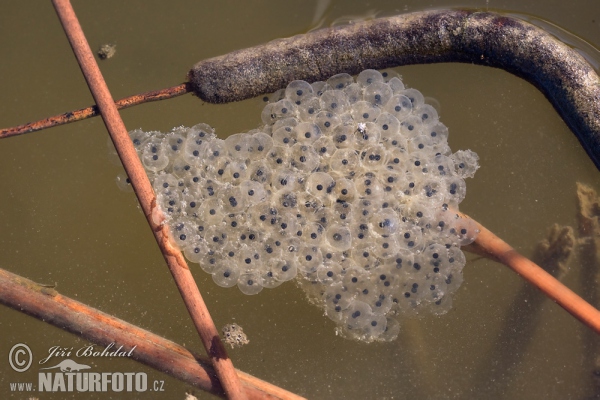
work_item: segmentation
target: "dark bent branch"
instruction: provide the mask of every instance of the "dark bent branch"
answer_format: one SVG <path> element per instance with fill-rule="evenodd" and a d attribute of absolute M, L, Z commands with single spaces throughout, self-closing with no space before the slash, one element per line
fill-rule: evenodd
<path fill-rule="evenodd" d="M 197 63 L 188 74 L 196 95 L 207 102 L 222 103 L 241 100 L 277 90 L 297 79 L 311 81 L 324 80 L 335 74 L 344 72 L 354 74 L 368 68 L 379 69 L 403 65 L 448 62 L 462 62 L 501 68 L 530 82 L 543 92 L 578 138 L 596 166 L 600 169 L 600 79 L 591 65 L 578 53 L 545 31 L 519 19 L 494 13 L 460 10 L 434 10 L 378 19 L 346 26 L 324 29 L 290 38 L 278 40 L 260 46 L 238 51 Z"/>

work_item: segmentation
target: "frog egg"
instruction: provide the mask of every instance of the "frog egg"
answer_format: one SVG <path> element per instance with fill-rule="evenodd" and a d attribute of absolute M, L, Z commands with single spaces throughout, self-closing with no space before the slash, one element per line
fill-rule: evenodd
<path fill-rule="evenodd" d="M 296 235 L 300 229 L 295 214 L 289 213 L 280 213 L 276 223 L 272 226 L 274 229 L 274 238 L 278 239 L 282 241 L 290 237 L 298 236 Z"/>
<path fill-rule="evenodd" d="M 353 220 L 352 208 L 352 204 L 348 202 L 338 200 L 333 206 L 332 221 L 339 224 L 346 225 Z"/>
<path fill-rule="evenodd" d="M 197 137 L 203 139 L 211 140 L 215 138 L 215 130 L 209 125 L 205 123 L 199 123 L 189 128 L 187 133 L 187 137 L 193 137 L 191 136 Z"/>
<path fill-rule="evenodd" d="M 258 160 L 250 163 L 248 167 L 248 173 L 249 171 L 248 179 L 258 182 L 262 184 L 266 184 L 270 182 L 271 178 L 271 173 L 272 175 L 271 169 L 267 163 L 263 160 Z"/>
<path fill-rule="evenodd" d="M 357 297 L 362 301 L 363 301 L 370 306 L 372 311 L 374 315 L 381 316 L 385 316 L 391 309 L 393 304 L 392 300 L 391 295 L 383 293 L 372 287 L 369 294 Z M 378 321 L 378 323 L 385 323 L 385 317 L 383 317 L 383 322 Z M 385 329 L 383 326 L 379 328 Z"/>
<path fill-rule="evenodd" d="M 273 274 L 276 280 L 280 282 L 285 282 L 290 280 L 296 277 L 297 273 L 297 264 L 294 260 L 290 259 L 281 259 L 273 258 L 266 261 Z"/>
<path fill-rule="evenodd" d="M 356 83 L 352 83 L 344 88 L 343 90 L 346 95 L 349 104 L 352 105 L 359 101 L 363 101 L 363 89 L 360 85 Z"/>
<path fill-rule="evenodd" d="M 290 170 L 292 169 L 282 168 L 284 169 L 275 170 L 271 177 L 271 181 L 270 183 L 273 191 L 286 190 L 290 190 L 292 191 L 299 190 L 301 185 L 298 183 L 299 176 L 297 172 Z"/>
<path fill-rule="evenodd" d="M 400 247 L 407 250 L 411 251 L 415 253 L 419 253 L 422 249 L 424 244 L 423 239 L 421 228 L 415 225 L 407 224 L 399 230 L 398 241 Z"/>
<path fill-rule="evenodd" d="M 444 181 L 446 188 L 446 196 L 444 197 L 444 201 L 449 204 L 456 206 L 465 198 L 466 194 L 466 185 L 463 179 L 455 176 L 449 178 Z"/>
<path fill-rule="evenodd" d="M 326 82 L 321 81 L 317 81 L 312 83 L 311 84 L 311 85 L 316 96 L 319 97 L 327 90 L 326 86 Z"/>
<path fill-rule="evenodd" d="M 322 244 L 323 238 L 324 230 L 323 226 L 315 222 L 309 222 L 303 226 L 299 227 L 296 232 L 296 236 L 300 237 L 303 243 L 312 246 L 318 246 Z"/>
<path fill-rule="evenodd" d="M 115 180 L 119 189 L 123 191 L 130 192 L 133 190 L 132 187 L 131 182 L 129 178 L 125 172 L 120 172 L 117 176 Z"/>
<path fill-rule="evenodd" d="M 377 118 L 374 123 L 380 128 L 381 136 L 381 140 L 385 142 L 392 140 L 392 138 L 399 134 L 400 128 L 400 121 L 393 115 L 386 112 L 382 112 Z"/>
<path fill-rule="evenodd" d="M 313 143 L 313 147 L 317 152 L 321 158 L 321 162 L 320 167 L 321 169 L 328 168 L 327 160 L 330 158 L 337 149 L 337 148 L 330 137 L 322 137 Z"/>
<path fill-rule="evenodd" d="M 267 200 L 268 194 L 261 183 L 254 181 L 245 181 L 240 184 L 240 191 L 242 200 L 242 204 L 246 206 L 250 206 Z"/>
<path fill-rule="evenodd" d="M 353 300 L 349 307 L 343 312 L 346 317 L 345 322 L 345 326 L 350 329 L 360 329 L 366 327 L 370 320 L 373 315 L 372 312 L 371 307 L 367 304 L 361 301 Z"/>
<path fill-rule="evenodd" d="M 299 272 L 306 273 L 311 273 L 316 272 L 318 267 L 322 265 L 323 261 L 322 255 L 318 246 L 313 246 L 306 244 L 301 244 L 298 250 L 298 263 L 297 267 Z"/>
<path fill-rule="evenodd" d="M 251 147 L 250 146 L 251 151 L 248 158 L 252 160 L 264 159 L 269 152 L 269 151 L 273 146 L 273 140 L 271 136 L 263 132 L 255 132 L 251 137 L 250 141 Z"/>
<path fill-rule="evenodd" d="M 261 277 L 262 287 L 270 289 L 280 286 L 283 282 L 277 279 L 277 269 L 269 263 L 259 271 L 260 277 Z"/>
<path fill-rule="evenodd" d="M 317 270 L 317 276 L 320 283 L 328 286 L 341 281 L 342 277 L 342 266 L 337 263 L 330 263 L 319 266 Z"/>
<path fill-rule="evenodd" d="M 200 263 L 203 256 L 209 252 L 209 249 L 207 244 L 203 239 L 197 238 L 192 242 L 187 244 L 183 249 L 184 255 L 190 262 L 195 263 Z"/>
<path fill-rule="evenodd" d="M 400 229 L 402 229 L 404 225 L 401 221 L 397 212 L 389 208 L 386 208 L 377 213 L 376 213 L 372 221 L 373 230 L 382 236 L 396 235 Z"/>
<path fill-rule="evenodd" d="M 356 264 L 347 268 L 346 268 L 342 278 L 342 283 L 345 290 L 346 290 L 353 296 L 360 291 L 362 286 L 364 282 L 368 280 L 368 274 L 366 271 Z"/>
<path fill-rule="evenodd" d="M 207 244 L 207 251 L 200 256 L 199 264 L 203 271 L 211 274 L 218 270 L 223 264 L 221 254 L 208 243 Z"/>
<path fill-rule="evenodd" d="M 326 308 L 328 314 L 329 316 L 331 311 L 340 312 L 347 309 L 353 301 L 353 295 L 348 292 L 343 286 L 342 283 L 335 283 L 327 288 L 323 294 L 322 299 Z"/>
<path fill-rule="evenodd" d="M 321 111 L 315 116 L 314 122 L 318 127 L 320 129 L 320 133 L 330 136 L 333 131 L 336 127 L 342 123 L 341 118 L 337 115 L 333 113 L 326 111 Z M 303 136 L 300 133 L 299 137 Z"/>
<path fill-rule="evenodd" d="M 401 75 L 393 69 L 386 69 L 380 70 L 380 74 L 381 73 L 384 80 L 384 82 L 388 83 L 391 79 L 395 78 L 400 80 L 401 79 Z"/>
<path fill-rule="evenodd" d="M 380 199 L 384 193 L 383 186 L 373 173 L 369 172 L 361 176 L 356 179 L 356 189 L 359 197 L 365 199 Z"/>
<path fill-rule="evenodd" d="M 411 115 L 401 121 L 400 128 L 400 133 L 408 139 L 414 138 L 422 134 L 422 123 L 420 118 L 414 115 Z"/>
<path fill-rule="evenodd" d="M 191 224 L 180 220 L 175 223 L 171 228 L 171 234 L 172 238 L 179 248 L 183 248 L 192 241 L 192 237 L 194 232 L 193 228 Z"/>
<path fill-rule="evenodd" d="M 426 178 L 420 181 L 417 185 L 415 193 L 420 196 L 422 201 L 424 205 L 435 205 L 443 203 L 443 202 L 447 195 L 445 186 L 442 180 L 436 177 Z M 426 210 L 421 210 L 424 212 Z"/>
<path fill-rule="evenodd" d="M 238 250 L 241 263 L 239 266 L 240 270 L 245 271 L 251 271 L 258 270 L 262 264 L 262 260 L 261 255 L 257 248 L 252 245 L 243 245 Z"/>
<path fill-rule="evenodd" d="M 320 98 L 320 105 L 322 110 L 326 111 L 331 113 L 340 115 L 345 113 L 349 109 L 350 105 L 348 102 L 345 92 L 341 90 L 327 90 Z"/>
<path fill-rule="evenodd" d="M 408 147 L 407 149 L 409 153 L 416 153 L 421 154 L 427 157 L 433 156 L 435 154 L 434 151 L 432 139 L 429 136 L 422 134 L 419 135 L 408 140 Z"/>
<path fill-rule="evenodd" d="M 417 115 L 421 120 L 423 124 L 427 126 L 431 126 L 436 125 L 439 121 L 438 113 L 432 105 L 425 104 L 417 109 L 413 109 L 413 114 Z"/>
<path fill-rule="evenodd" d="M 247 160 L 250 144 L 250 135 L 243 133 L 239 133 L 228 136 L 224 141 L 224 145 L 226 149 L 234 160 L 243 161 Z"/>
<path fill-rule="evenodd" d="M 326 200 L 332 192 L 336 184 L 333 178 L 329 174 L 322 172 L 315 172 L 310 174 L 306 182 L 306 189 L 309 193 L 318 198 L 322 201 Z"/>
<path fill-rule="evenodd" d="M 371 230 L 368 223 L 368 220 L 358 220 L 360 221 L 355 221 L 350 224 L 349 228 L 352 233 L 353 241 L 356 241 L 355 246 L 364 243 L 369 243 L 372 237 Z"/>
<path fill-rule="evenodd" d="M 356 129 L 354 132 L 355 142 L 356 144 L 355 149 L 362 149 L 366 147 L 378 145 L 380 143 L 381 133 L 380 128 L 376 124 L 371 122 L 365 123 L 360 123 L 356 125 Z"/>
<path fill-rule="evenodd" d="M 365 166 L 367 170 L 374 170 L 386 164 L 387 160 L 387 152 L 385 148 L 380 145 L 366 147 L 361 153 L 361 163 Z"/>
<path fill-rule="evenodd" d="M 204 157 L 203 162 L 208 165 L 213 165 L 221 161 L 226 161 L 228 157 L 226 147 L 225 149 L 224 141 L 220 139 L 216 139 L 206 143 L 206 147 L 204 148 L 204 152 L 202 156 Z"/>
<path fill-rule="evenodd" d="M 276 210 L 283 210 L 281 211 L 287 210 L 291 212 L 297 208 L 298 202 L 297 194 L 293 191 L 288 189 L 284 189 L 279 191 L 275 193 L 273 200 L 273 204 Z"/>
<path fill-rule="evenodd" d="M 357 244 L 353 246 L 352 253 L 352 257 L 354 261 L 358 266 L 364 270 L 368 271 L 375 268 L 380 265 L 380 261 L 377 256 L 376 252 L 374 250 L 374 246 L 372 242 L 363 242 Z"/>
<path fill-rule="evenodd" d="M 306 121 L 312 121 L 321 110 L 321 102 L 319 97 L 314 97 L 305 101 L 300 105 L 298 107 L 298 116 L 301 120 Z"/>
<path fill-rule="evenodd" d="M 472 178 L 475 172 L 479 167 L 478 163 L 479 157 L 476 153 L 470 150 L 460 150 L 450 156 L 454 162 L 456 173 L 459 176 L 463 178 Z"/>
<path fill-rule="evenodd" d="M 381 109 L 369 102 L 365 101 L 359 101 L 352 106 L 351 113 L 353 120 L 357 123 L 374 122 L 381 113 Z"/>
<path fill-rule="evenodd" d="M 254 224 L 257 226 L 265 226 L 272 225 L 276 223 L 278 218 L 278 212 L 277 208 L 272 206 L 268 202 L 264 202 L 252 206 L 248 209 L 247 214 L 250 219 L 250 224 Z M 273 222 L 270 221 L 273 220 Z"/>
<path fill-rule="evenodd" d="M 129 132 L 130 139 L 132 140 L 134 147 L 138 153 L 139 154 L 142 150 L 143 149 L 145 144 L 150 137 L 150 135 L 140 129 L 136 129 Z"/>
<path fill-rule="evenodd" d="M 330 246 L 337 251 L 344 251 L 350 249 L 352 245 L 352 235 L 350 230 L 348 227 L 338 223 L 333 223 L 326 229 L 325 236 Z"/>
<path fill-rule="evenodd" d="M 283 250 L 283 241 L 278 238 L 273 236 L 269 236 L 263 241 L 262 245 L 262 249 L 268 258 L 278 258 L 282 256 Z"/>
<path fill-rule="evenodd" d="M 294 127 L 294 134 L 297 142 L 306 145 L 310 145 L 322 136 L 321 130 L 315 123 L 309 122 L 303 122 Z"/>
<path fill-rule="evenodd" d="M 392 90 L 393 94 L 395 95 L 399 93 L 405 89 L 405 87 L 400 77 L 398 76 L 394 76 L 396 77 L 392 77 L 388 80 L 384 78 Z"/>
<path fill-rule="evenodd" d="M 146 143 L 143 150 L 141 159 L 142 163 L 146 169 L 155 172 L 161 171 L 167 167 L 169 163 L 169 159 L 162 143 L 154 138 L 150 138 Z"/>
<path fill-rule="evenodd" d="M 349 179 L 344 178 L 336 179 L 336 183 L 333 189 L 333 195 L 336 199 L 338 201 L 348 202 L 351 203 L 357 198 L 357 194 L 355 186 L 354 181 Z"/>
<path fill-rule="evenodd" d="M 225 187 L 217 181 L 212 179 L 200 178 L 196 184 L 195 191 L 199 196 L 200 198 L 207 199 L 216 199 L 220 197 L 222 189 Z M 195 182 L 195 177 L 191 180 Z"/>
<path fill-rule="evenodd" d="M 423 300 L 428 303 L 433 303 L 438 301 L 442 299 L 446 294 L 447 290 L 446 277 L 439 275 L 435 275 L 429 279 L 427 279 L 425 283 L 426 289 L 425 291 L 426 293 Z"/>
<path fill-rule="evenodd" d="M 297 105 L 301 105 L 304 101 L 316 96 L 312 87 L 308 82 L 300 80 L 290 82 L 285 90 L 285 97 L 292 102 Z"/>
<path fill-rule="evenodd" d="M 286 99 L 282 99 L 274 103 L 270 103 L 266 105 L 262 112 L 261 117 L 264 124 L 268 125 L 272 125 L 277 121 L 286 118 L 294 117 L 296 112 L 295 106 L 290 100 Z"/>
<path fill-rule="evenodd" d="M 378 82 L 383 83 L 384 79 L 380 72 L 372 69 L 368 69 L 361 71 L 357 77 L 357 82 L 360 86 L 364 88 L 374 83 Z"/>
<path fill-rule="evenodd" d="M 175 158 L 172 163 L 171 168 L 173 175 L 174 175 L 178 178 L 185 178 L 189 173 L 190 169 L 194 168 L 181 156 Z"/>
<path fill-rule="evenodd" d="M 359 158 L 357 153 L 353 149 L 350 148 L 346 149 L 337 149 L 330 159 L 329 164 L 330 170 L 338 173 L 345 178 L 349 178 L 353 177 L 356 173 L 359 167 Z"/>
<path fill-rule="evenodd" d="M 454 166 L 453 162 L 451 158 L 444 155 L 438 153 L 429 163 L 431 174 L 435 176 L 438 176 L 443 179 L 447 179 L 453 175 L 454 175 Z"/>
<path fill-rule="evenodd" d="M 267 154 L 266 159 L 268 164 L 272 169 L 276 169 L 289 166 L 289 156 L 287 148 L 283 146 L 273 146 Z"/>
<path fill-rule="evenodd" d="M 386 112 L 395 117 L 400 121 L 402 121 L 407 118 L 411 114 L 412 108 L 412 103 L 408 97 L 401 94 L 396 94 L 390 98 L 383 108 Z"/>
<path fill-rule="evenodd" d="M 475 223 L 475 222 L 469 219 L 459 217 L 454 220 L 450 222 L 451 226 L 449 230 L 450 237 L 460 246 L 464 246 L 474 242 L 479 232 Z"/>
<path fill-rule="evenodd" d="M 296 132 L 293 127 L 287 126 L 283 126 L 274 131 L 272 136 L 273 140 L 274 146 L 280 146 L 288 148 L 294 145 L 297 141 L 297 136 Z"/>
<path fill-rule="evenodd" d="M 405 276 L 409 275 L 413 273 L 414 254 L 411 250 L 405 249 L 400 248 L 394 256 L 388 259 L 384 260 L 383 267 L 389 269 L 394 275 L 399 276 Z"/>
<path fill-rule="evenodd" d="M 247 205 L 245 201 L 247 197 L 246 195 L 242 195 L 241 188 L 238 186 L 233 186 L 227 185 L 221 190 L 221 194 L 223 210 L 226 213 L 236 213 L 241 212 L 245 209 Z"/>
<path fill-rule="evenodd" d="M 367 341 L 374 340 L 378 338 L 385 332 L 387 325 L 387 318 L 383 315 L 373 314 L 369 319 L 368 323 L 366 325 L 363 329 L 365 333 L 366 338 Z"/>
<path fill-rule="evenodd" d="M 352 76 L 346 73 L 341 73 L 333 76 L 329 78 L 326 82 L 326 90 L 341 90 L 354 83 L 354 80 Z"/>
<path fill-rule="evenodd" d="M 425 270 L 427 272 L 435 274 L 441 274 L 439 273 L 447 268 L 447 250 L 445 246 L 441 244 L 437 243 L 432 243 L 426 246 L 422 254 L 422 266 Z"/>
<path fill-rule="evenodd" d="M 182 154 L 185 145 L 186 139 L 185 135 L 181 133 L 182 129 L 178 132 L 171 132 L 166 135 L 163 142 L 167 155 L 170 159 L 174 159 L 180 154 Z M 185 133 L 185 130 L 182 131 Z"/>
<path fill-rule="evenodd" d="M 300 143 L 296 143 L 291 149 L 290 156 L 291 161 L 290 164 L 297 169 L 304 172 L 310 172 L 317 168 L 319 164 L 320 159 L 317 153 L 312 146 Z"/>
<path fill-rule="evenodd" d="M 337 148 L 355 148 L 355 135 L 356 127 L 349 125 L 339 125 L 332 131 L 332 140 Z"/>
<path fill-rule="evenodd" d="M 240 184 L 248 179 L 249 175 L 248 167 L 244 161 L 238 161 L 233 161 L 227 165 L 222 176 L 222 181 L 235 186 Z"/>
<path fill-rule="evenodd" d="M 198 212 L 198 214 L 203 221 L 204 221 L 205 225 L 211 225 L 216 224 L 222 221 L 223 215 L 221 209 L 221 205 L 218 199 L 214 198 L 210 198 L 203 201 Z"/>
<path fill-rule="evenodd" d="M 363 99 L 368 102 L 374 105 L 379 107 L 383 107 L 389 100 L 393 96 L 392 89 L 386 83 L 380 82 L 375 82 L 365 87 L 363 95 Z"/>
<path fill-rule="evenodd" d="M 420 91 L 412 88 L 410 89 L 406 89 L 402 91 L 402 95 L 408 97 L 411 102 L 412 105 L 412 109 L 415 110 L 419 108 L 424 105 L 424 98 Z"/>
<path fill-rule="evenodd" d="M 155 192 L 158 196 L 178 196 L 180 192 L 179 186 L 179 182 L 177 178 L 170 174 L 160 173 L 155 179 L 153 183 L 153 187 Z"/>
<path fill-rule="evenodd" d="M 240 271 L 234 267 L 224 264 L 220 264 L 215 270 L 212 274 L 212 278 L 215 283 L 219 286 L 227 288 L 235 286 L 238 282 Z"/>
<path fill-rule="evenodd" d="M 218 224 L 216 225 L 212 225 L 207 229 L 205 230 L 204 237 L 206 241 L 211 248 L 219 249 L 227 244 L 229 237 L 227 234 L 227 226 L 224 224 Z"/>
<path fill-rule="evenodd" d="M 430 308 L 430 312 L 435 315 L 443 315 L 447 313 L 452 307 L 452 300 L 451 296 L 445 295 L 440 299 L 434 302 Z"/>

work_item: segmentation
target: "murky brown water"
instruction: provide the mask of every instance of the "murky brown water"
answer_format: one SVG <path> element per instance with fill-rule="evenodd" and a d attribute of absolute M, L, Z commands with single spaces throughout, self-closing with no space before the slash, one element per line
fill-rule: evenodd
<path fill-rule="evenodd" d="M 230 352 L 237 368 L 310 398 L 553 398 L 586 398 L 596 394 L 591 373 L 599 340 L 571 316 L 528 286 L 506 267 L 472 257 L 464 269 L 465 282 L 454 298 L 454 307 L 448 315 L 406 321 L 399 338 L 392 343 L 367 345 L 335 337 L 333 323 L 305 301 L 303 292 L 290 283 L 252 297 L 216 286 L 198 267 L 193 272 L 217 326 L 236 321 L 250 337 L 250 345 Z M 119 170 L 107 157 L 107 135 L 101 120 L 95 119 L 1 141 L 0 146 L 0 267 L 42 283 L 57 283 L 62 293 L 201 352 L 200 342 L 132 193 L 121 192 L 114 183 Z M 528 256 L 552 223 L 576 225 L 575 182 L 582 181 L 600 190 L 600 174 L 545 98 L 531 85 L 500 70 L 476 66 L 447 64 L 398 68 L 406 84 L 441 103 L 440 118 L 449 128 L 452 150 L 471 148 L 480 155 L 480 171 L 468 183 L 468 195 L 461 208 Z M 425 3 L 414 0 L 406 2 L 377 1 L 263 2 L 252 3 L 183 1 L 73 2 L 92 49 L 110 41 L 117 44 L 117 56 L 100 64 L 114 98 L 179 84 L 195 61 L 309 30 L 323 20 L 323 27 L 344 16 L 387 15 L 433 7 L 465 5 L 486 8 L 485 1 L 433 1 Z M 10 126 L 89 105 L 93 102 L 50 2 L 4 4 L 0 13 L 0 83 L 0 127 Z M 214 107 L 189 95 L 122 111 L 126 127 L 165 131 L 174 126 L 209 122 L 223 135 L 252 129 L 260 123 L 258 100 Z M 87 342 L 5 307 L 0 308 L 0 391 L 2 397 L 27 398 L 26 394 L 10 393 L 9 383 L 37 380 L 37 368 L 18 375 L 7 363 L 9 349 L 17 342 L 29 344 L 38 362 L 52 346 L 83 347 Z M 575 6 L 562 1 L 513 1 L 489 2 L 490 8 L 531 15 L 551 21 L 600 48 L 600 5 L 595 1 L 579 1 Z M 144 371 L 151 380 L 165 380 L 165 393 L 138 393 L 137 398 L 183 398 L 188 386 L 130 360 L 86 359 L 96 371 Z M 582 282 L 579 263 L 574 263 L 564 282 L 578 293 L 589 294 L 594 289 L 591 282 Z M 41 399 L 66 398 L 62 395 L 38 394 Z M 124 394 L 96 396 L 100 398 L 127 398 Z M 91 396 L 73 393 L 73 399 Z"/>

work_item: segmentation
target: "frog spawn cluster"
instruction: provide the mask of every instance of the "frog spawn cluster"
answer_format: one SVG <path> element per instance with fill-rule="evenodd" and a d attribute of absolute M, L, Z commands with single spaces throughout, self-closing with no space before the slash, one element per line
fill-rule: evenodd
<path fill-rule="evenodd" d="M 427 310 L 439 315 L 451 308 L 451 294 L 460 286 L 465 258 L 459 247 L 475 240 L 476 228 L 455 213 L 466 192 L 464 178 L 472 177 L 478 166 L 478 156 L 469 150 L 452 153 L 447 143 L 448 129 L 439 122 L 436 110 L 425 103 L 422 94 L 414 89 L 406 89 L 396 73 L 365 70 L 355 79 L 347 74 L 336 75 L 325 82 L 294 81 L 285 89 L 271 95 L 261 115 L 264 127 L 220 140 L 207 124 L 175 128 L 167 134 L 135 130 L 129 133 L 153 184 L 159 207 L 163 210 L 175 240 L 190 261 L 198 263 L 220 287 L 238 286 L 244 294 L 256 294 L 264 288 L 273 288 L 298 276 L 310 298 L 325 310 L 326 315 L 338 324 L 339 334 L 364 341 L 393 340 L 399 332 L 398 316 Z"/>

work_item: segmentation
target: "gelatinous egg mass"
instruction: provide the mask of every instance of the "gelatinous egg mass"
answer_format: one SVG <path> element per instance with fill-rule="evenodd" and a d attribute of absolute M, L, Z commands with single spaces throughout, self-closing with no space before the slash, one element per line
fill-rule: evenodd
<path fill-rule="evenodd" d="M 133 131 L 129 134 L 154 186 L 158 204 L 166 216 L 174 239 L 190 262 L 198 263 L 220 287 L 237 286 L 244 294 L 254 294 L 296 278 L 312 300 L 338 325 L 338 334 L 364 341 L 393 340 L 398 334 L 400 316 L 426 311 L 443 315 L 451 306 L 451 294 L 460 286 L 465 258 L 459 247 L 475 240 L 476 228 L 453 212 L 467 193 L 464 178 L 472 177 L 478 166 L 478 156 L 469 150 L 452 153 L 447 143 L 448 129 L 439 121 L 436 109 L 426 104 L 420 91 L 405 88 L 398 75 L 391 71 L 364 70 L 356 79 L 346 73 L 333 76 L 326 82 L 293 81 L 286 89 L 272 94 L 261 115 L 263 126 L 245 133 L 234 134 L 223 140 L 217 138 L 212 128 L 206 124 L 175 128 L 169 133 Z"/>

